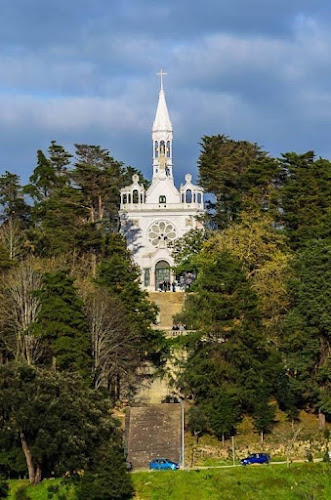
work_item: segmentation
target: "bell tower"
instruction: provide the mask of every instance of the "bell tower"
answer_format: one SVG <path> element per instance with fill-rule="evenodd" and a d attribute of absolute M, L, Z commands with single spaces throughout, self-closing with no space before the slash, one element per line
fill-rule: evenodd
<path fill-rule="evenodd" d="M 173 130 L 168 111 L 163 84 L 163 76 L 167 74 L 161 69 L 158 74 L 160 77 L 160 88 L 158 104 L 152 129 L 153 155 L 153 179 L 166 176 L 172 179 L 173 177 L 173 159 L 172 161 L 173 153 Z"/>

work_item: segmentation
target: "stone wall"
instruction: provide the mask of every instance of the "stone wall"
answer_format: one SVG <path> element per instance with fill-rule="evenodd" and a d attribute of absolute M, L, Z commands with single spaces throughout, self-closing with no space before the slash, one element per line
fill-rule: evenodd
<path fill-rule="evenodd" d="M 183 306 L 185 299 L 185 292 L 174 292 L 168 291 L 166 292 L 149 292 L 149 299 L 153 302 L 159 307 L 158 328 L 162 330 L 163 329 L 171 329 L 173 324 L 173 316 L 178 313 L 182 311 Z"/>

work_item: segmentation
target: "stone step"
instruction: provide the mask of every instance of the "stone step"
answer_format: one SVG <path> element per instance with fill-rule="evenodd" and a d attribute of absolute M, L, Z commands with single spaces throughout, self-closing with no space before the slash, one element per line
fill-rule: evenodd
<path fill-rule="evenodd" d="M 144 467 L 148 466 L 149 461 L 158 457 L 165 457 L 178 462 L 180 458 L 181 434 L 181 408 L 180 404 L 170 403 L 154 405 L 140 407 L 132 407 L 128 409 L 126 420 L 126 447 L 128 459 L 134 467 Z"/>

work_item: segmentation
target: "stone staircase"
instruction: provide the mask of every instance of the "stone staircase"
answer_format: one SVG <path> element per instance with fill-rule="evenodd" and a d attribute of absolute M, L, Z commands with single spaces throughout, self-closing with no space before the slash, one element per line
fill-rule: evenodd
<path fill-rule="evenodd" d="M 133 467 L 147 467 L 152 458 L 163 457 L 180 463 L 181 435 L 181 405 L 178 403 L 163 403 L 137 407 L 131 407 L 127 409 L 125 438 L 127 455 L 127 460 L 132 463 Z"/>

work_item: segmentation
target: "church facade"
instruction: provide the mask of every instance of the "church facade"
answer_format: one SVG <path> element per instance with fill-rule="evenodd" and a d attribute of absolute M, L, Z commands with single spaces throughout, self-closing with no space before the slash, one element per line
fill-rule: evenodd
<path fill-rule="evenodd" d="M 177 189 L 174 183 L 173 170 L 173 130 L 168 111 L 162 79 L 163 74 L 161 69 L 161 85 L 156 113 L 152 129 L 153 159 L 153 173 L 150 187 L 146 191 L 137 174 L 132 176 L 132 184 L 121 189 L 121 199 L 120 210 L 121 230 L 127 239 L 128 247 L 132 253 L 134 261 L 141 269 L 141 281 L 144 288 L 149 291 L 157 290 L 164 281 L 172 283 L 175 278 L 172 269 L 174 262 L 171 252 L 172 242 L 192 229 L 202 229 L 202 225 L 198 218 L 204 213 L 203 189 L 199 186 L 192 183 L 192 178 L 191 174 L 186 174 L 184 183 Z"/>

